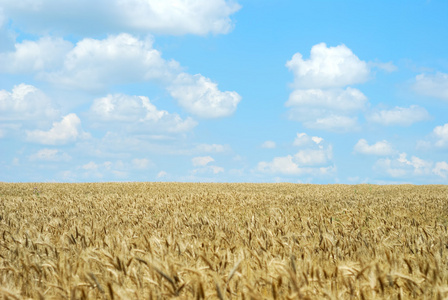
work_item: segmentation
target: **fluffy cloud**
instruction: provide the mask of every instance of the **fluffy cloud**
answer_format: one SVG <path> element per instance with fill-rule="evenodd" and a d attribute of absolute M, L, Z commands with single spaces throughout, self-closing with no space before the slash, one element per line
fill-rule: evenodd
<path fill-rule="evenodd" d="M 448 163 L 444 161 L 440 162 L 438 162 L 436 163 L 434 168 L 432 171 L 437 175 L 445 179 L 446 178 L 448 177 Z"/>
<path fill-rule="evenodd" d="M 262 143 L 261 147 L 264 148 L 268 149 L 272 149 L 276 148 L 276 143 L 273 141 L 264 141 L 266 142 Z"/>
<path fill-rule="evenodd" d="M 318 88 L 341 87 L 364 82 L 368 79 L 370 71 L 367 63 L 361 60 L 347 47 L 343 44 L 335 47 L 327 47 L 325 43 L 321 43 L 311 47 L 310 59 L 304 60 L 302 54 L 298 53 L 294 54 L 291 60 L 285 64 L 295 75 L 294 85 L 298 88 Z"/>
<path fill-rule="evenodd" d="M 34 73 L 38 78 L 62 87 L 91 91 L 101 91 L 112 85 L 139 82 L 152 81 L 167 89 L 170 93 L 186 111 L 203 118 L 215 118 L 228 116 L 234 113 L 242 97 L 235 91 L 219 91 L 217 83 L 199 74 L 191 75 L 183 72 L 178 62 L 163 59 L 160 51 L 154 49 L 150 39 L 141 40 L 129 34 L 121 34 L 114 36 L 110 36 L 102 40 L 87 38 L 80 41 L 74 46 L 69 43 L 59 39 L 44 38 L 36 42 L 26 41 L 16 45 L 16 52 L 0 54 L 0 71 L 12 73 Z"/>
<path fill-rule="evenodd" d="M 314 107 L 319 108 L 324 107 L 329 110 L 345 112 L 356 112 L 364 109 L 368 101 L 366 97 L 360 90 L 349 87 L 345 89 L 331 89 L 327 90 L 315 89 L 308 89 L 306 90 L 298 89 L 292 92 L 288 100 L 285 105 L 288 107 L 303 107 L 312 108 Z"/>
<path fill-rule="evenodd" d="M 218 0 L 135 0 L 103 0 L 93 1 L 83 0 L 73 1 L 41 0 L 39 1 L 2 1 L 2 5 L 6 15 L 10 16 L 16 25 L 27 30 L 38 33 L 47 32 L 56 28 L 59 32 L 71 34 L 100 34 L 125 31 L 148 32 L 179 35 L 186 34 L 193 34 L 204 35 L 209 33 L 216 34 L 228 33 L 234 27 L 230 16 L 241 8 L 234 1 Z"/>
<path fill-rule="evenodd" d="M 49 145 L 55 145 L 64 144 L 76 141 L 79 138 L 87 138 L 89 135 L 83 132 L 81 128 L 81 122 L 77 115 L 72 113 L 64 116 L 61 122 L 54 122 L 52 128 L 48 131 L 37 130 L 31 131 L 26 132 L 28 141 Z"/>
<path fill-rule="evenodd" d="M 203 157 L 196 157 L 192 158 L 192 162 L 193 166 L 205 166 L 209 163 L 214 161 L 215 160 L 211 157 L 209 156 L 205 156 Z"/>
<path fill-rule="evenodd" d="M 361 60 L 348 48 L 344 45 L 333 47 L 328 47 L 323 43 L 312 46 L 310 58 L 305 61 L 300 53 L 296 53 L 286 65 L 294 74 L 293 91 L 285 105 L 290 108 L 289 115 L 290 119 L 302 122 L 307 128 L 319 129 L 337 132 L 355 131 L 358 127 L 357 114 L 366 109 L 368 102 L 367 98 L 360 90 L 345 86 L 364 82 L 369 78 L 370 70 L 367 63 Z"/>
<path fill-rule="evenodd" d="M 93 104 L 90 109 L 89 114 L 98 126 L 105 126 L 110 129 L 111 123 L 120 126 L 127 125 L 127 131 L 137 131 L 182 132 L 189 131 L 198 124 L 191 117 L 184 120 L 177 114 L 173 114 L 163 110 L 158 110 L 150 101 L 147 97 L 141 96 L 131 96 L 120 94 L 116 94 L 93 100 Z"/>
<path fill-rule="evenodd" d="M 420 94 L 426 96 L 437 98 L 445 100 L 448 100 L 448 74 L 439 72 L 435 74 L 421 74 L 416 76 L 415 81 L 413 85 L 414 90 Z"/>
<path fill-rule="evenodd" d="M 393 154 L 395 152 L 391 144 L 385 140 L 381 141 L 378 142 L 372 145 L 369 145 L 367 141 L 364 139 L 360 139 L 356 144 L 354 147 L 354 152 L 369 155 L 385 156 Z"/>
<path fill-rule="evenodd" d="M 60 38 L 44 37 L 36 41 L 28 41 L 26 40 L 20 43 L 16 43 L 14 51 L 2 53 L 0 53 L 0 72 L 17 73 L 30 73 L 46 71 L 58 69 L 63 66 L 65 55 L 74 47 L 71 43 Z"/>
<path fill-rule="evenodd" d="M 151 80 L 162 80 L 169 81 L 173 79 L 180 69 L 179 64 L 175 61 L 167 61 L 162 58 L 161 53 L 152 47 L 152 42 L 150 39 L 140 40 L 133 36 L 128 34 L 122 34 L 115 36 L 109 36 L 108 38 L 101 40 L 87 38 L 80 41 L 69 52 L 65 54 L 63 68 L 57 71 L 44 73 L 40 75 L 41 78 L 57 84 L 61 84 L 69 87 L 90 90 L 102 90 L 108 85 L 113 84 Z"/>
<path fill-rule="evenodd" d="M 448 146 L 448 123 L 445 124 L 440 126 L 436 126 L 433 131 L 433 135 L 436 137 L 435 146 L 439 147 L 443 147 Z"/>
<path fill-rule="evenodd" d="M 412 156 L 409 160 L 406 153 L 400 153 L 397 157 L 393 158 L 389 158 L 379 159 L 374 166 L 374 170 L 378 172 L 383 173 L 395 178 L 400 178 L 414 176 L 433 176 L 435 175 L 444 178 L 446 178 L 448 168 L 448 164 L 444 161 L 434 163 L 414 156 Z"/>
<path fill-rule="evenodd" d="M 325 145 L 322 139 L 317 137 L 309 138 L 309 136 L 304 133 L 297 135 L 294 144 L 298 146 L 308 146 L 307 148 L 299 150 L 296 154 L 279 157 L 274 157 L 271 161 L 267 162 L 263 161 L 258 163 L 257 167 L 257 171 L 264 173 L 291 175 L 318 174 L 328 174 L 334 172 L 335 168 L 332 162 L 332 145 Z"/>
<path fill-rule="evenodd" d="M 193 75 L 182 73 L 174 80 L 174 82 L 168 89 L 173 97 L 178 100 L 179 104 L 189 112 L 197 116 L 204 118 L 215 118 L 228 116 L 234 113 L 238 104 L 241 100 L 241 96 L 237 93 L 227 91 L 223 92 L 218 89 L 217 84 L 199 74 Z"/>
<path fill-rule="evenodd" d="M 30 155 L 29 159 L 32 161 L 48 161 L 57 162 L 64 161 L 68 161 L 72 158 L 69 155 L 57 149 L 42 149 L 37 152 L 37 153 Z"/>
<path fill-rule="evenodd" d="M 314 143 L 318 145 L 323 142 L 324 139 L 320 137 L 315 136 L 311 137 L 305 133 L 297 133 L 297 135 L 293 143 L 293 145 L 298 147 L 309 146 L 313 144 Z"/>
<path fill-rule="evenodd" d="M 402 107 L 396 107 L 390 110 L 386 110 L 374 111 L 367 115 L 366 117 L 368 121 L 376 123 L 387 126 L 397 125 L 402 126 L 409 126 L 417 122 L 428 120 L 430 116 L 428 112 L 422 107 L 416 105 L 412 105 L 408 108 Z"/>
<path fill-rule="evenodd" d="M 437 148 L 444 148 L 448 147 L 448 123 L 446 123 L 446 124 L 438 126 L 436 126 L 426 140 L 419 140 L 417 143 L 417 148 L 426 150 L 430 149 L 434 147 Z"/>
<path fill-rule="evenodd" d="M 432 163 L 419 158 L 413 155 L 409 161 L 406 153 L 400 153 L 398 158 L 392 158 L 379 159 L 376 163 L 374 167 L 375 170 L 386 173 L 392 177 L 396 178 L 400 177 L 404 177 L 412 175 L 427 175 L 431 173 L 431 169 Z"/>
<path fill-rule="evenodd" d="M 4 90 L 0 90 L 0 122 L 11 121 L 36 121 L 44 119 L 53 119 L 60 114 L 53 106 L 51 100 L 42 92 L 34 86 L 23 84 L 21 84 L 14 87 L 11 92 Z"/>

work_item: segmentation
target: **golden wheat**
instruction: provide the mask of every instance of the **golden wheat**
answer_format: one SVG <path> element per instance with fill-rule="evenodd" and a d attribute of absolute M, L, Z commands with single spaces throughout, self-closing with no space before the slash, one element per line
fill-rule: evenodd
<path fill-rule="evenodd" d="M 182 299 L 401 299 L 411 298 L 442 299 L 448 297 L 448 186 L 415 186 L 254 184 L 124 183 L 84 184 L 0 184 L 0 299 L 164 299 L 174 297 Z"/>

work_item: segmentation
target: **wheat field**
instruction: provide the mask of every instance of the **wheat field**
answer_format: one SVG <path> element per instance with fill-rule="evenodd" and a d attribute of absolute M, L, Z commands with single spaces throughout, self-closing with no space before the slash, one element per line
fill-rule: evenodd
<path fill-rule="evenodd" d="M 443 299 L 448 297 L 448 186 L 417 186 L 254 184 L 150 183 L 24 184 L 0 183 L 0 299 L 312 299 Z"/>

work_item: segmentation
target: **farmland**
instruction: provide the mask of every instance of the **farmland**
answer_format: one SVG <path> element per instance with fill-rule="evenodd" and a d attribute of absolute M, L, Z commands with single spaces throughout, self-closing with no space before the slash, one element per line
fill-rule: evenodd
<path fill-rule="evenodd" d="M 255 184 L 143 183 L 27 184 L 0 183 L 0 299 L 163 299 L 176 297 L 180 299 L 419 299 L 442 299 L 448 297 L 448 186 L 416 186 Z"/>

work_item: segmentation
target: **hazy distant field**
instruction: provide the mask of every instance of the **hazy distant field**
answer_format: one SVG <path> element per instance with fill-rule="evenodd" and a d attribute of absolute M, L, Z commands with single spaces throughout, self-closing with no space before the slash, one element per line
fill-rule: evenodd
<path fill-rule="evenodd" d="M 229 299 L 332 299 L 411 298 L 442 299 L 448 296 L 448 186 L 303 185 L 283 184 L 179 184 L 175 183 L 83 184 L 0 184 L 0 299 L 40 298 L 45 299 L 159 299 L 175 297 L 190 299 L 212 298 Z"/>

